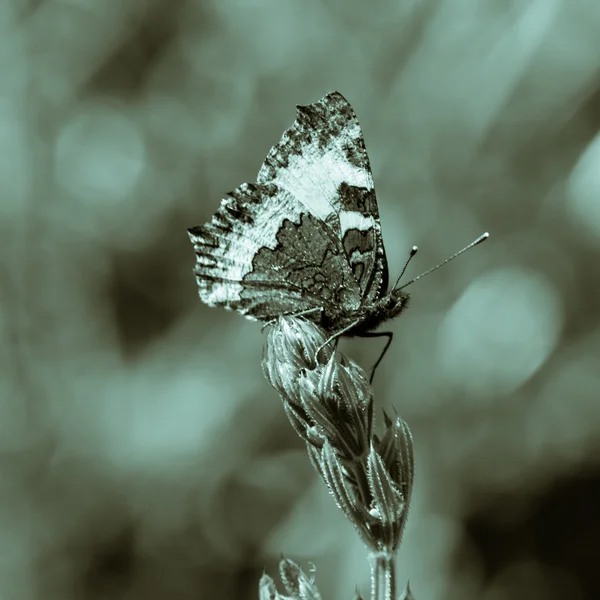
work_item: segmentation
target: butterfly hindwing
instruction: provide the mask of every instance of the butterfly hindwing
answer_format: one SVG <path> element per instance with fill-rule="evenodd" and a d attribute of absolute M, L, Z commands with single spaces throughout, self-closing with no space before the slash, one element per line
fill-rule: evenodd
<path fill-rule="evenodd" d="M 266 321 L 282 314 L 293 314 L 314 308 L 323 308 L 332 313 L 341 302 L 359 308 L 361 298 L 360 291 L 349 266 L 340 239 L 333 235 L 326 223 L 306 211 L 305 207 L 286 191 L 272 184 L 244 184 L 230 194 L 208 224 L 188 230 L 197 255 L 195 271 L 200 296 L 206 303 L 236 310 L 249 317 Z"/>
<path fill-rule="evenodd" d="M 380 223 L 372 173 L 360 125 L 353 109 L 341 94 L 333 91 L 318 102 L 307 106 L 299 106 L 296 121 L 283 135 L 281 141 L 271 149 L 257 176 L 257 183 L 274 183 L 281 189 L 286 190 L 313 215 L 323 220 L 341 241 L 349 264 L 359 286 L 363 304 L 370 304 L 384 294 L 388 281 L 387 263 L 382 240 Z"/>

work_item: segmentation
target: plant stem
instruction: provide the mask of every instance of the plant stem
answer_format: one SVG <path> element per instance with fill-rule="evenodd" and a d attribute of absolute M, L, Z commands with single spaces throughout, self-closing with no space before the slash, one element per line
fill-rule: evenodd
<path fill-rule="evenodd" d="M 370 555 L 371 567 L 371 600 L 396 600 L 396 579 L 394 558 L 394 554 L 380 553 L 373 553 Z"/>

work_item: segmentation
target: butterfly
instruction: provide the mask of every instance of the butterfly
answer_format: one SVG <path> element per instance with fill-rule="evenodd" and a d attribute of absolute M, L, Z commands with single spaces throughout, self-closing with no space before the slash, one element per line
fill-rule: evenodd
<path fill-rule="evenodd" d="M 395 286 L 388 290 L 389 276 L 372 173 L 360 125 L 352 107 L 339 92 L 331 92 L 314 104 L 298 106 L 295 122 L 284 133 L 279 143 L 272 147 L 258 173 L 255 183 L 245 183 L 229 193 L 210 222 L 187 230 L 196 254 L 195 275 L 200 297 L 206 304 L 236 310 L 248 318 L 269 322 L 282 315 L 303 315 L 321 326 L 330 336 L 328 342 L 341 336 L 387 337 L 386 345 L 373 369 L 371 377 L 392 341 L 393 333 L 374 331 L 383 323 L 401 314 L 407 306 L 410 295 Z"/>

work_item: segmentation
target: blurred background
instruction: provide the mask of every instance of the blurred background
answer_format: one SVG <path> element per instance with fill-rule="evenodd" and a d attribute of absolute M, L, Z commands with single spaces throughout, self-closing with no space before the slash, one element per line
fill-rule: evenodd
<path fill-rule="evenodd" d="M 257 598 L 257 582 L 264 569 L 274 576 L 281 553 L 314 569 L 324 599 L 351 599 L 356 584 L 368 596 L 368 570 L 364 548 L 319 481 L 260 368 L 263 337 L 258 324 L 199 302 L 192 272 L 194 257 L 185 228 L 208 221 L 226 192 L 254 178 L 267 152 L 295 118 L 295 105 L 314 102 L 333 89 L 345 94 L 359 115 L 373 167 L 391 276 L 397 275 L 413 243 L 421 247 L 408 272 L 412 278 L 489 229 L 491 240 L 411 287 L 411 310 L 389 326 L 396 338 L 375 379 L 376 402 L 397 410 L 413 427 L 417 465 L 415 497 L 398 563 L 400 584 L 409 579 L 417 600 L 583 600 L 599 598 L 600 480 L 600 135 L 600 5 L 590 0 L 170 0 L 3 0 L 0 4 L 0 236 L 0 597 L 8 600 Z M 378 356 L 382 340 L 343 340 L 339 348 L 367 368 Z"/>

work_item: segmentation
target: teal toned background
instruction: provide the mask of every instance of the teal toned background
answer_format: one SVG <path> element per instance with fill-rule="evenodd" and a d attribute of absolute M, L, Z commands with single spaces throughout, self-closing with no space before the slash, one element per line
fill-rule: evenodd
<path fill-rule="evenodd" d="M 413 277 L 489 229 L 490 241 L 411 287 L 412 308 L 391 326 L 396 338 L 375 380 L 376 402 L 396 408 L 414 429 L 417 465 L 415 497 L 399 561 L 399 580 L 410 578 L 417 600 L 580 600 L 600 597 L 597 563 L 600 495 L 600 277 L 600 4 L 581 0 L 375 0 L 171 0 L 4 0 L 0 6 L 0 222 L 2 246 L 0 285 L 0 596 L 9 600 L 33 600 L 255 598 L 263 567 L 273 575 L 281 552 L 306 566 L 312 560 L 325 600 L 351 599 L 355 584 L 369 592 L 365 550 L 316 477 L 260 367 L 263 339 L 258 324 L 199 303 L 192 274 L 193 254 L 185 228 L 208 220 L 226 191 L 253 179 L 268 150 L 294 120 L 295 109 L 337 89 L 353 104 L 362 125 L 373 168 L 391 274 L 397 274 L 413 243 L 421 247 L 408 272 Z M 379 340 L 343 341 L 340 348 L 368 368 L 382 345 Z"/>

